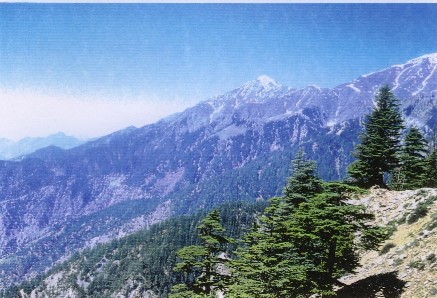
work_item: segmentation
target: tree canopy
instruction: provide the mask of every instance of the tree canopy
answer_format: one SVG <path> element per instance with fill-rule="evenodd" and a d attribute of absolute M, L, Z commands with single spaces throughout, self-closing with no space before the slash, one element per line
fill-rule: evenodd
<path fill-rule="evenodd" d="M 428 157 L 426 161 L 426 182 L 425 186 L 430 187 L 437 187 L 437 151 L 435 148 Z"/>
<path fill-rule="evenodd" d="M 426 175 L 427 162 L 426 157 L 428 144 L 420 131 L 416 127 L 410 128 L 405 137 L 404 142 L 400 154 L 400 164 L 393 173 L 392 178 L 391 187 L 398 190 L 419 188 L 425 186 L 427 178 Z"/>
<path fill-rule="evenodd" d="M 390 90 L 388 86 L 385 86 L 380 89 L 376 99 L 376 105 L 371 114 L 367 115 L 364 125 L 365 130 L 360 136 L 360 144 L 357 145 L 354 152 L 355 161 L 349 166 L 348 173 L 355 181 L 357 185 L 364 187 L 369 187 L 375 185 L 382 187 L 386 187 L 385 176 L 398 166 L 399 162 L 400 143 L 401 132 L 404 127 L 402 117 L 399 111 L 399 105 L 398 100 Z"/>
<path fill-rule="evenodd" d="M 188 246 L 178 250 L 177 255 L 180 260 L 173 269 L 176 271 L 183 272 L 186 276 L 187 283 L 177 285 L 172 288 L 172 293 L 169 297 L 175 298 L 194 297 L 215 297 L 215 291 L 225 289 L 229 275 L 223 272 L 223 268 L 218 267 L 228 261 L 222 254 L 225 250 L 225 246 L 234 240 L 224 236 L 223 237 L 224 229 L 221 224 L 219 211 L 214 210 L 205 217 L 197 227 L 201 241 L 201 245 L 196 245 Z"/>
<path fill-rule="evenodd" d="M 382 228 L 369 225 L 373 215 L 366 212 L 364 207 L 346 203 L 351 195 L 364 192 L 361 189 L 340 183 L 322 183 L 315 175 L 313 162 L 303 162 L 303 154 L 299 152 L 291 167 L 299 171 L 294 172 L 288 181 L 284 196 L 272 199 L 268 208 L 251 233 L 247 234 L 240 249 L 236 252 L 237 258 L 231 262 L 234 280 L 229 290 L 229 297 L 308 297 L 313 294 L 331 295 L 338 278 L 347 272 L 351 272 L 358 266 L 359 252 L 363 250 L 376 249 L 386 236 Z M 298 189 L 302 192 L 297 196 L 290 189 Z M 293 206 L 287 208 L 288 203 Z M 296 197 L 300 200 L 290 199 Z"/>

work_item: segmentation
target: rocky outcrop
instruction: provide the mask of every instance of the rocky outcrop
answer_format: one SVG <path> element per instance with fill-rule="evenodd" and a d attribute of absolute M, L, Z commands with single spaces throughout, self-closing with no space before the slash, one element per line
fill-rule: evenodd
<path fill-rule="evenodd" d="M 380 189 L 372 189 L 369 195 L 355 201 L 366 206 L 376 214 L 376 223 L 387 225 L 392 232 L 392 236 L 382 245 L 380 252 L 371 252 L 363 255 L 360 266 L 355 274 L 343 277 L 342 282 L 349 285 L 342 290 L 344 294 L 351 293 L 351 289 L 355 289 L 359 294 L 352 297 L 431 297 L 437 295 L 437 189 L 428 189 L 424 189 L 403 191 L 399 192 Z M 371 296 L 372 291 L 375 296 Z"/>

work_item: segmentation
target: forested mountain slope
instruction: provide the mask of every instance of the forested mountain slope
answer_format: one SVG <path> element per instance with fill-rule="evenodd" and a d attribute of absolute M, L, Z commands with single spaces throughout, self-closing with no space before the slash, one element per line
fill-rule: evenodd
<path fill-rule="evenodd" d="M 191 215 L 173 218 L 151 226 L 150 230 L 143 230 L 107 244 L 101 244 L 96 247 L 74 255 L 71 259 L 56 266 L 46 274 L 30 282 L 2 293 L 3 297 L 112 297 L 116 296 L 125 297 L 167 297 L 172 285 L 184 280 L 183 275 L 172 272 L 176 261 L 176 251 L 182 247 L 199 243 L 197 227 L 206 214 L 204 210 Z M 228 236 L 239 238 L 252 226 L 254 220 L 265 208 L 267 202 L 257 203 L 239 203 L 227 204 L 220 207 L 222 222 Z"/>
<path fill-rule="evenodd" d="M 182 282 L 184 276 L 171 271 L 176 261 L 175 252 L 182 247 L 199 243 L 196 237 L 196 227 L 207 212 L 199 212 L 192 216 L 171 219 L 145 230 L 76 255 L 68 261 L 51 269 L 49 273 L 30 283 L 24 284 L 3 294 L 8 297 L 167 297 L 172 285 Z M 362 204 L 375 214 L 375 223 L 387 226 L 391 232 L 390 238 L 381 246 L 379 251 L 362 254 L 361 265 L 354 274 L 344 276 L 341 280 L 346 286 L 336 288 L 339 297 L 432 297 L 436 292 L 435 273 L 437 246 L 435 230 L 437 226 L 437 190 L 429 188 L 415 190 L 395 191 L 373 188 L 368 193 L 349 202 L 356 204 Z M 246 203 L 226 205 L 219 208 L 227 235 L 238 238 L 247 231 L 252 224 L 255 214 L 259 215 L 267 204 L 261 202 L 255 205 Z"/>

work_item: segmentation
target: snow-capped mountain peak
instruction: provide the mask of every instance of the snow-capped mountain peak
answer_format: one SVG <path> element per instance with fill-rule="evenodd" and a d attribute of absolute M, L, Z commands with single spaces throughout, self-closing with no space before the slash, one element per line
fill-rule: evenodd
<path fill-rule="evenodd" d="M 430 53 L 432 54 L 427 54 L 410 60 L 405 64 L 416 64 L 424 62 L 426 60 L 427 60 L 432 64 L 437 64 L 437 53 Z"/>
<path fill-rule="evenodd" d="M 275 80 L 266 75 L 262 75 L 258 77 L 257 80 L 259 83 L 260 84 L 266 89 L 273 87 L 278 87 L 279 85 Z"/>
<path fill-rule="evenodd" d="M 236 107 L 245 102 L 263 102 L 267 98 L 271 98 L 276 96 L 280 93 L 285 93 L 290 89 L 279 84 L 273 79 L 266 75 L 260 75 L 257 79 L 249 81 L 240 87 L 228 92 L 224 94 L 205 101 L 209 104 L 214 107 L 215 110 L 220 109 L 224 104 L 228 104 L 232 106 L 232 107 Z"/>
<path fill-rule="evenodd" d="M 261 75 L 255 80 L 250 81 L 245 84 L 240 88 L 238 88 L 246 94 L 254 92 L 257 93 L 263 93 L 267 92 L 276 91 L 282 88 L 282 86 L 273 79 L 270 77 L 266 75 Z"/>

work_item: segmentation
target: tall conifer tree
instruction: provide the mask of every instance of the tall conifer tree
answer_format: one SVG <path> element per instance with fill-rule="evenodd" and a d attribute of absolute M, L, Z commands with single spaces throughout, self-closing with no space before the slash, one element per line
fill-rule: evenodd
<path fill-rule="evenodd" d="M 302 297 L 309 297 L 313 294 L 318 294 L 323 297 L 334 295 L 334 287 L 337 283 L 337 279 L 359 266 L 359 253 L 368 250 L 375 250 L 387 237 L 384 229 L 380 227 L 369 225 L 369 221 L 374 218 L 373 214 L 366 212 L 365 207 L 351 204 L 347 202 L 354 193 L 363 193 L 362 189 L 336 182 L 324 183 L 324 192 L 301 204 L 287 224 L 291 240 L 296 246 L 299 256 L 305 256 L 306 263 L 311 265 L 307 267 L 307 277 L 305 282 L 310 290 Z"/>
<path fill-rule="evenodd" d="M 437 186 L 437 149 L 434 149 L 431 153 L 426 160 L 426 178 L 427 176 L 426 182 L 426 186 L 428 187 L 432 187 L 436 188 Z"/>
<path fill-rule="evenodd" d="M 323 191 L 322 181 L 317 175 L 315 162 L 306 158 L 302 150 L 299 150 L 291 165 L 291 174 L 284 189 L 284 196 L 270 199 L 270 205 L 260 219 L 260 226 L 256 225 L 251 233 L 244 238 L 244 247 L 237 251 L 238 258 L 232 261 L 231 267 L 233 267 L 235 281 L 230 290 L 229 297 L 300 297 L 310 292 L 312 288 L 311 283 L 308 279 L 308 273 L 312 267 L 305 256 L 299 253 L 300 249 L 293 240 L 297 240 L 290 233 L 289 223 L 294 213 L 298 210 L 299 206 Z"/>
<path fill-rule="evenodd" d="M 426 177 L 427 177 L 426 181 L 425 186 L 430 187 L 437 187 L 437 131 L 436 127 L 434 127 L 431 132 L 431 134 L 429 144 L 429 154 L 426 160 Z"/>
<path fill-rule="evenodd" d="M 416 127 L 412 127 L 405 137 L 404 143 L 400 157 L 400 175 L 402 179 L 399 184 L 400 188 L 405 189 L 413 189 L 423 187 L 426 183 L 426 164 L 427 142 L 421 133 Z"/>
<path fill-rule="evenodd" d="M 218 270 L 218 266 L 222 265 L 228 261 L 220 255 L 225 250 L 225 246 L 234 240 L 223 236 L 224 230 L 220 222 L 220 214 L 216 209 L 207 215 L 201 222 L 199 226 L 197 227 L 201 241 L 201 245 L 195 245 L 182 248 L 177 252 L 180 262 L 176 264 L 174 270 L 185 273 L 186 275 L 187 283 L 176 285 L 172 288 L 172 294 L 169 296 L 173 298 L 204 297 L 215 297 L 215 290 L 224 290 L 226 282 L 229 276 Z"/>
<path fill-rule="evenodd" d="M 365 130 L 360 136 L 360 143 L 356 146 L 354 154 L 356 160 L 352 163 L 348 169 L 349 175 L 354 179 L 359 186 L 368 187 L 375 185 L 385 187 L 384 176 L 398 166 L 399 162 L 400 140 L 401 131 L 403 128 L 403 121 L 399 109 L 398 99 L 393 94 L 387 85 L 380 89 L 376 99 L 376 105 L 371 114 L 366 117 L 365 126 Z"/>
<path fill-rule="evenodd" d="M 316 169 L 316 163 L 312 160 L 307 159 L 302 149 L 300 149 L 297 154 L 295 159 L 292 162 L 292 173 L 288 180 L 286 185 L 284 189 L 284 201 L 294 207 L 297 207 L 301 203 L 314 196 L 322 191 L 322 180 L 317 176 Z"/>
<path fill-rule="evenodd" d="M 331 295 L 337 278 L 345 273 L 353 270 L 358 264 L 358 251 L 376 248 L 386 236 L 381 228 L 369 226 L 367 222 L 374 217 L 365 211 L 363 206 L 349 205 L 347 201 L 352 193 L 361 193 L 362 189 L 339 183 L 324 183 L 315 175 L 315 162 L 304 162 L 301 151 L 293 162 L 293 173 L 288 181 L 283 197 L 272 199 L 264 215 L 260 219 L 260 223 L 245 238 L 245 245 L 237 251 L 237 259 L 231 262 L 234 280 L 230 288 L 229 297 L 260 297 L 271 298 L 294 297 L 309 297 L 314 294 Z M 296 194 L 290 190 L 302 191 Z"/>

